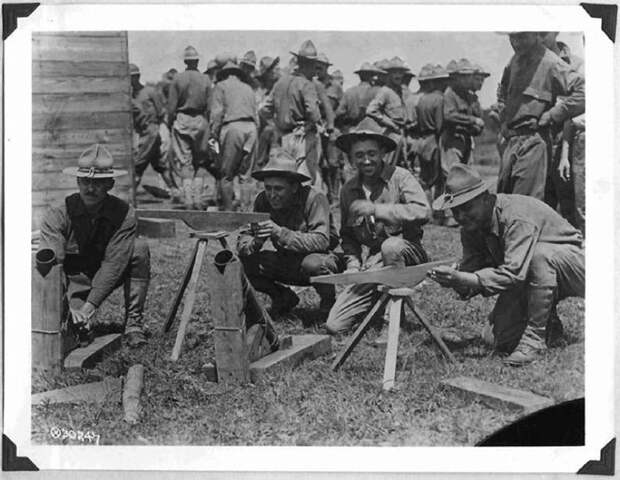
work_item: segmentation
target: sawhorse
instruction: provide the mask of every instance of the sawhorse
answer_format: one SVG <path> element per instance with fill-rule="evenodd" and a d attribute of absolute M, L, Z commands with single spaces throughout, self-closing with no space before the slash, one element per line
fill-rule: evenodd
<path fill-rule="evenodd" d="M 383 389 L 389 391 L 394 387 L 395 381 L 396 367 L 402 308 L 404 302 L 410 309 L 416 318 L 427 331 L 451 364 L 456 362 L 454 357 L 443 341 L 416 307 L 411 297 L 416 292 L 409 288 L 399 288 L 393 289 L 386 286 L 378 286 L 381 295 L 349 340 L 347 344 L 331 365 L 331 369 L 336 371 L 345 361 L 370 327 L 372 319 L 379 310 L 387 304 L 386 308 L 389 316 L 388 339 L 385 361 L 383 384 Z"/>

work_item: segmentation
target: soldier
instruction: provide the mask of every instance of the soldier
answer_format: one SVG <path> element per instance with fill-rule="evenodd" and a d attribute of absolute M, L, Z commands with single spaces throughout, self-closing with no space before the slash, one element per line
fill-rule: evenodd
<path fill-rule="evenodd" d="M 556 342 L 562 333 L 562 324 L 556 313 L 557 301 L 570 296 L 584 297 L 585 268 L 581 234 L 557 213 L 541 201 L 528 196 L 509 194 L 490 194 L 489 187 L 471 167 L 458 164 L 451 169 L 447 182 L 446 194 L 435 201 L 434 208 L 441 209 L 451 208 L 461 227 L 462 259 L 457 268 L 442 266 L 429 273 L 441 286 L 454 288 L 465 300 L 479 294 L 486 296 L 500 294 L 482 336 L 494 344 L 496 350 L 510 355 L 503 362 L 509 365 L 523 365 L 534 361 L 550 345 Z"/>
<path fill-rule="evenodd" d="M 474 70 L 472 80 L 472 90 L 474 93 L 480 91 L 486 78 L 490 76 L 490 73 L 488 72 L 478 64 L 473 64 Z"/>
<path fill-rule="evenodd" d="M 273 118 L 278 131 L 279 145 L 296 159 L 298 166 L 305 163 L 313 184 L 318 180 L 318 131 L 317 126 L 321 119 L 317 90 L 312 80 L 316 72 L 317 51 L 312 41 L 308 40 L 301 45 L 300 50 L 296 53 L 290 52 L 295 56 L 297 67 L 291 74 L 283 75 L 276 83 L 261 109 L 260 114 L 266 118 Z"/>
<path fill-rule="evenodd" d="M 132 105 L 134 136 L 134 179 L 137 187 L 140 183 L 142 176 L 149 164 L 160 174 L 173 199 L 178 201 L 180 193 L 171 172 L 169 160 L 169 133 L 166 123 L 166 110 L 163 102 L 163 98 L 155 88 L 140 83 L 140 69 L 134 64 L 129 64 L 132 93 Z"/>
<path fill-rule="evenodd" d="M 251 170 L 257 138 L 257 111 L 255 95 L 251 87 L 242 81 L 246 76 L 239 66 L 232 62 L 227 62 L 218 73 L 218 81 L 213 90 L 211 112 L 211 135 L 214 140 L 219 141 L 221 165 L 217 165 L 217 169 L 220 173 L 221 209 L 225 211 L 233 211 L 234 189 L 234 178 L 239 175 Z"/>
<path fill-rule="evenodd" d="M 297 305 L 299 298 L 287 285 L 309 285 L 309 277 L 318 275 L 336 273 L 340 270 L 339 258 L 331 252 L 338 244 L 337 232 L 333 223 L 326 196 L 313 187 L 301 184 L 310 180 L 310 176 L 300 172 L 296 165 L 296 159 L 285 151 L 278 150 L 263 169 L 252 174 L 255 179 L 264 182 L 264 190 L 255 198 L 254 211 L 270 213 L 271 220 L 260 222 L 254 232 L 241 235 L 238 241 L 238 252 L 248 278 L 255 289 L 269 295 L 272 301 L 271 312 L 274 316 L 285 314 Z M 326 314 L 334 303 L 335 295 L 334 285 L 316 284 L 315 288 L 320 297 L 320 311 Z"/>
<path fill-rule="evenodd" d="M 258 83 L 255 78 L 256 67 L 257 59 L 255 52 L 253 50 L 249 50 L 249 51 L 245 53 L 239 62 L 239 67 L 243 73 L 242 81 L 248 84 L 254 90 L 258 87 Z"/>
<path fill-rule="evenodd" d="M 216 80 L 216 75 L 219 68 L 219 67 L 214 58 L 207 63 L 207 67 L 205 71 L 204 72 L 209 78 L 209 79 L 213 85 L 214 84 Z"/>
<path fill-rule="evenodd" d="M 114 178 L 128 172 L 113 168 L 113 157 L 103 145 L 95 144 L 84 151 L 78 160 L 78 167 L 64 169 L 63 173 L 76 177 L 79 192 L 66 197 L 64 203 L 50 208 L 42 220 L 37 268 L 43 272 L 46 266 L 40 261 L 45 258 L 47 266 L 56 263 L 62 264 L 66 279 L 66 295 L 74 326 L 80 331 L 84 344 L 92 339 L 92 333 L 100 328 L 104 331 L 104 324 L 95 325 L 94 316 L 103 301 L 119 286 L 124 286 L 126 312 L 124 329 L 126 341 L 131 348 L 146 343 L 143 314 L 150 276 L 150 256 L 147 242 L 136 237 L 136 221 L 134 209 L 123 200 L 108 194 L 114 185 Z"/>
<path fill-rule="evenodd" d="M 508 35 L 515 54 L 504 71 L 498 93 L 498 102 L 503 102 L 505 106 L 501 114 L 503 136 L 506 140 L 498 180 L 498 193 L 518 193 L 532 196 L 543 201 L 547 176 L 548 154 L 550 147 L 548 136 L 549 128 L 555 125 L 562 125 L 564 121 L 583 113 L 585 109 L 584 78 L 543 45 L 541 32 L 513 32 Z M 565 96 L 564 102 L 556 103 L 557 96 Z"/>
<path fill-rule="evenodd" d="M 348 154 L 350 162 L 356 162 L 358 174 L 342 187 L 340 198 L 341 226 L 340 232 L 347 273 L 393 265 L 398 266 L 413 265 L 429 261 L 421 242 L 423 225 L 430 218 L 430 209 L 423 189 L 411 173 L 407 170 L 386 162 L 387 154 L 396 148 L 396 142 L 382 132 L 380 126 L 370 118 L 366 118 L 346 134 L 341 135 L 336 142 L 338 147 Z M 375 284 L 361 284 L 346 287 L 337 298 L 326 322 L 326 328 L 331 333 L 342 333 L 352 328 L 371 307 L 378 295 Z M 369 250 L 369 255 L 362 265 L 362 249 L 365 245 Z"/>
<path fill-rule="evenodd" d="M 412 126 L 411 119 L 407 117 L 407 111 L 405 105 L 405 95 L 403 87 L 403 78 L 410 70 L 399 57 L 395 57 L 382 69 L 387 72 L 384 85 L 367 107 L 366 114 L 374 120 L 382 127 L 386 128 L 386 132 L 398 145 L 396 152 L 389 155 L 388 162 L 397 165 L 406 164 L 407 129 Z"/>
<path fill-rule="evenodd" d="M 256 99 L 258 107 L 258 111 L 260 112 L 273 87 L 278 79 L 280 74 L 278 66 L 280 60 L 279 57 L 274 58 L 267 56 L 261 58 L 258 72 L 256 76 L 259 85 L 256 91 Z M 265 118 L 259 114 L 259 123 L 257 152 L 255 162 L 255 168 L 262 168 L 268 162 L 270 153 L 273 147 L 277 146 L 277 130 L 273 118 Z"/>
<path fill-rule="evenodd" d="M 373 78 L 380 74 L 386 73 L 373 66 L 368 62 L 364 62 L 359 69 L 354 72 L 360 77 L 360 82 L 358 85 L 351 87 L 344 92 L 343 97 L 336 111 L 336 122 L 339 128 L 345 133 L 350 128 L 358 124 L 365 117 L 368 104 L 372 101 L 378 92 L 380 87 L 373 83 Z"/>
<path fill-rule="evenodd" d="M 198 71 L 199 54 L 193 46 L 187 46 L 184 51 L 184 62 L 187 68 L 176 76 L 170 88 L 170 94 L 168 104 L 168 120 L 172 134 L 171 141 L 173 149 L 176 171 L 182 179 L 184 202 L 186 209 L 203 209 L 202 191 L 204 186 L 204 177 L 197 172 L 202 167 L 209 167 L 209 128 L 207 120 L 211 84 L 208 77 Z"/>
<path fill-rule="evenodd" d="M 447 69 L 450 74 L 450 85 L 446 88 L 443 101 L 444 107 L 444 126 L 441 138 L 442 146 L 442 163 L 445 173 L 455 164 L 460 163 L 468 164 L 472 161 L 473 151 L 473 137 L 479 135 L 485 126 L 481 116 L 481 109 L 476 95 L 472 91 L 475 68 L 467 59 L 462 59 L 457 62 L 452 60 Z"/>

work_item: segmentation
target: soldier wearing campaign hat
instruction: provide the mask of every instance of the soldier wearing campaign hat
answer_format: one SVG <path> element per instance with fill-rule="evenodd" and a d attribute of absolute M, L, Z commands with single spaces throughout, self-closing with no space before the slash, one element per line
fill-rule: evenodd
<path fill-rule="evenodd" d="M 110 333 L 110 328 L 125 332 L 125 339 L 132 348 L 146 343 L 146 333 L 143 316 L 150 275 L 149 248 L 145 241 L 136 237 L 136 221 L 134 209 L 123 200 L 107 193 L 114 187 L 114 178 L 126 174 L 126 170 L 114 169 L 112 156 L 106 147 L 99 143 L 88 148 L 80 155 L 76 167 L 66 168 L 63 173 L 77 178 L 79 192 L 66 197 L 62 204 L 50 207 L 42 220 L 39 249 L 37 253 L 37 268 L 43 273 L 55 263 L 62 264 L 67 280 L 66 295 L 74 328 L 81 334 L 81 339 L 84 344 L 89 342 L 94 333 Z M 95 315 L 99 307 L 112 291 L 123 284 L 126 309 L 124 323 L 108 324 L 95 322 Z"/>

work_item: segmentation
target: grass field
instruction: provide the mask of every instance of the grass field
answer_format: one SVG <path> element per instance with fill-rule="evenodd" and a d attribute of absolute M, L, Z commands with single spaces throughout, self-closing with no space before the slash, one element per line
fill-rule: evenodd
<path fill-rule="evenodd" d="M 338 372 L 331 372 L 329 365 L 346 338 L 334 338 L 332 353 L 289 370 L 276 372 L 257 384 L 233 388 L 208 382 L 203 365 L 214 357 L 213 330 L 210 319 L 208 286 L 202 277 L 191 325 L 180 360 L 174 364 L 169 358 L 177 328 L 165 335 L 159 332 L 193 244 L 185 227 L 178 222 L 176 239 L 150 240 L 153 276 L 147 301 L 146 318 L 153 335 L 147 345 L 136 352 L 124 347 L 91 370 L 61 375 L 33 375 L 33 393 L 125 374 L 130 364 L 139 363 L 146 365 L 143 420 L 134 427 L 122 422 L 122 407 L 118 404 L 32 407 L 32 436 L 36 443 L 77 443 L 71 440 L 54 441 L 49 433 L 53 426 L 98 433 L 102 444 L 174 445 L 179 444 L 210 445 L 471 445 L 519 417 L 518 412 L 459 395 L 441 386 L 440 379 L 464 375 L 548 396 L 557 402 L 584 396 L 584 305 L 582 299 L 570 299 L 560 303 L 559 312 L 565 326 L 566 342 L 563 347 L 550 350 L 538 362 L 523 368 L 509 368 L 476 338 L 453 352 L 459 362 L 449 367 L 422 329 L 401 334 L 395 391 L 385 394 L 381 389 L 385 351 L 369 342 L 378 334 L 373 328 Z M 451 327 L 463 332 L 479 332 L 495 300 L 475 298 L 467 302 L 458 301 L 456 294 L 429 281 L 420 285 L 415 301 L 436 327 Z M 322 333 L 321 324 L 304 328 L 302 320 L 315 319 L 319 298 L 312 288 L 301 288 L 301 302 L 291 315 L 277 324 L 279 333 Z M 431 225 L 425 228 L 423 243 L 433 259 L 460 256 L 458 230 Z M 99 314 L 100 321 L 120 321 L 122 314 L 122 296 L 118 290 L 104 304 Z M 485 178 L 492 178 L 495 168 L 487 164 L 480 170 Z M 207 254 L 212 255 L 217 247 L 210 246 Z"/>

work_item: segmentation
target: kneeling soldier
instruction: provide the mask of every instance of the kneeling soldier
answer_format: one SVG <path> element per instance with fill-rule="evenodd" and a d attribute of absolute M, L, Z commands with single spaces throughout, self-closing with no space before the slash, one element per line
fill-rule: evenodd
<path fill-rule="evenodd" d="M 310 176 L 297 171 L 295 159 L 283 150 L 279 150 L 263 169 L 252 174 L 255 179 L 264 182 L 264 190 L 255 198 L 254 211 L 269 213 L 272 219 L 258 223 L 253 234 L 240 235 L 238 242 L 238 252 L 248 278 L 256 290 L 266 293 L 272 298 L 271 314 L 276 316 L 287 312 L 297 305 L 299 298 L 291 289 L 283 285 L 309 285 L 309 277 L 339 272 L 338 257 L 329 251 L 338 245 L 338 238 L 331 216 L 327 196 L 310 186 L 302 186 L 302 182 L 310 181 Z M 335 301 L 335 290 L 333 285 L 315 285 L 321 300 L 320 309 L 326 313 Z"/>
<path fill-rule="evenodd" d="M 347 271 L 353 272 L 391 265 L 405 266 L 428 262 L 427 254 L 421 244 L 422 225 L 430 219 L 430 208 L 424 191 L 419 183 L 408 170 L 387 163 L 388 153 L 396 149 L 396 142 L 382 133 L 376 122 L 367 117 L 349 132 L 337 138 L 336 145 L 349 155 L 349 160 L 357 166 L 358 173 L 342 187 L 340 198 L 341 224 L 341 243 L 345 258 Z M 328 316 L 326 327 L 330 333 L 340 333 L 349 330 L 371 307 L 377 298 L 378 293 L 375 284 L 360 284 L 347 287 L 341 292 Z M 362 246 L 369 247 L 369 256 L 362 267 Z"/>
<path fill-rule="evenodd" d="M 451 170 L 447 179 L 446 194 L 436 200 L 434 209 L 452 209 L 455 220 L 460 224 L 463 257 L 458 270 L 448 267 L 438 267 L 429 275 L 442 286 L 454 288 L 465 300 L 481 293 L 485 296 L 500 294 L 490 317 L 485 337 L 493 340 L 495 348 L 501 352 L 512 353 L 504 361 L 510 365 L 522 365 L 532 361 L 562 334 L 562 325 L 556 313 L 556 306 L 559 300 L 571 296 L 584 297 L 585 269 L 581 234 L 555 211 L 541 201 L 532 197 L 513 194 L 492 194 L 475 170 L 463 165 L 456 165 Z"/>
<path fill-rule="evenodd" d="M 64 169 L 63 173 L 77 177 L 79 192 L 66 197 L 63 204 L 49 209 L 42 221 L 39 252 L 38 257 L 55 257 L 55 261 L 62 264 L 67 280 L 67 297 L 74 324 L 89 337 L 93 326 L 93 316 L 100 305 L 116 287 L 124 285 L 126 312 L 126 324 L 125 333 L 128 344 L 133 347 L 146 343 L 143 325 L 143 313 L 150 275 L 150 257 L 148 243 L 136 238 L 136 220 L 133 208 L 121 199 L 107 193 L 114 187 L 114 177 L 126 174 L 126 171 L 113 169 L 113 157 L 105 147 L 97 144 L 90 147 L 81 154 L 77 167 Z M 43 250 L 47 250 L 46 255 L 39 255 Z"/>

